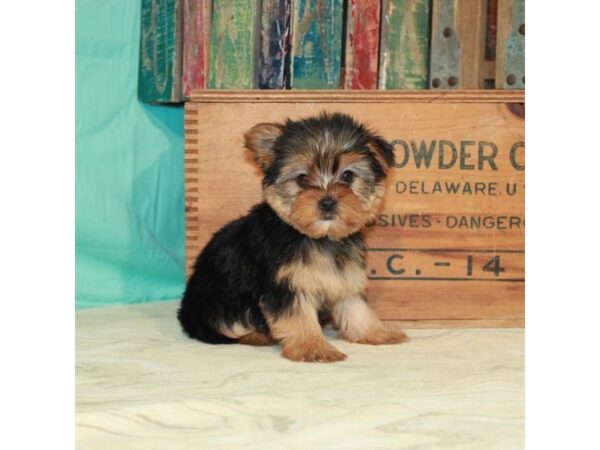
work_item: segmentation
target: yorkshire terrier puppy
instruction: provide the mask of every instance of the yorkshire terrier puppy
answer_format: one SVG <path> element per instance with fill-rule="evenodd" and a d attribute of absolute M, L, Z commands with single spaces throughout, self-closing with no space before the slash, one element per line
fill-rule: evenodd
<path fill-rule="evenodd" d="M 228 224 L 215 234 L 197 258 L 194 271 L 189 280 L 178 313 L 178 318 L 186 334 L 201 341 L 214 344 L 237 343 L 260 345 L 281 344 L 283 356 L 294 361 L 315 361 L 330 362 L 344 360 L 346 356 L 325 340 L 319 320 L 319 315 L 328 314 L 341 337 L 350 342 L 375 345 L 398 343 L 409 340 L 402 331 L 379 320 L 367 304 L 365 293 L 367 282 L 364 239 L 360 229 L 374 219 L 383 198 L 386 174 L 394 161 L 393 149 L 390 144 L 347 115 L 323 113 L 316 117 L 299 120 L 288 120 L 283 124 L 262 122 L 245 133 L 245 145 L 253 154 L 264 175 L 262 183 L 264 202 L 254 206 L 247 215 Z"/>

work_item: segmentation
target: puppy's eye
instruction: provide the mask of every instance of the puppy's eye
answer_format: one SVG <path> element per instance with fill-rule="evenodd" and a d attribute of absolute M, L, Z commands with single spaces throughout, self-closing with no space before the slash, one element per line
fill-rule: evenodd
<path fill-rule="evenodd" d="M 306 185 L 308 181 L 308 177 L 307 174 L 299 174 L 296 178 L 296 180 L 299 186 L 304 186 Z"/>
<path fill-rule="evenodd" d="M 352 171 L 346 170 L 341 174 L 340 178 L 342 182 L 350 184 L 354 179 L 355 175 Z"/>

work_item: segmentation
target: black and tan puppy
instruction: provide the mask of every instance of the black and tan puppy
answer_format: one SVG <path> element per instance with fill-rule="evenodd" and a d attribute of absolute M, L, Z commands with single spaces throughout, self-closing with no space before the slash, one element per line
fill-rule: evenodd
<path fill-rule="evenodd" d="M 240 343 L 263 345 L 279 342 L 283 348 L 283 356 L 295 361 L 339 361 L 347 357 L 326 341 L 319 320 L 319 313 L 328 312 L 341 337 L 351 342 L 367 344 L 387 344 L 404 342 L 408 339 L 402 331 L 381 322 L 367 304 L 365 294 L 367 282 L 364 240 L 360 229 L 375 217 L 383 198 L 386 173 L 394 161 L 392 146 L 347 115 L 323 113 L 317 117 L 296 121 L 288 120 L 285 124 L 260 123 L 245 134 L 245 146 L 251 151 L 264 174 L 263 184 L 264 202 L 256 206 L 245 216 L 228 224 L 215 234 L 198 257 L 183 297 L 178 317 L 185 332 L 191 337 L 210 343 Z"/>

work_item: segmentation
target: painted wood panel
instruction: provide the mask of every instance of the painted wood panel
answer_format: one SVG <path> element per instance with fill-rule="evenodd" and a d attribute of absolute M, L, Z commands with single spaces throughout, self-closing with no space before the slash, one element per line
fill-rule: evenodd
<path fill-rule="evenodd" d="M 430 89 L 479 89 L 484 87 L 483 81 L 485 70 L 484 66 L 487 12 L 487 5 L 485 1 L 462 0 L 433 0 L 432 11 L 431 49 L 430 64 Z"/>
<path fill-rule="evenodd" d="M 257 22 L 259 7 L 259 0 L 213 0 L 210 54 L 209 82 L 208 87 L 212 89 L 248 89 L 254 87 L 256 83 L 256 63 Z"/>
<path fill-rule="evenodd" d="M 457 3 L 457 31 L 460 39 L 461 47 L 461 65 L 460 69 L 461 85 L 463 89 L 479 89 L 484 87 L 483 80 L 486 38 L 487 10 L 487 5 L 485 1 L 460 0 Z"/>
<path fill-rule="evenodd" d="M 182 82 L 183 96 L 187 98 L 190 94 L 192 89 L 205 89 L 207 85 L 208 71 L 208 64 L 210 37 L 210 28 L 211 0 L 183 0 L 183 67 Z"/>
<path fill-rule="evenodd" d="M 431 35 L 430 66 L 430 74 L 429 87 L 432 89 L 440 89 L 444 90 L 460 88 L 461 77 L 460 76 L 460 60 L 461 48 L 459 39 L 456 29 L 456 4 L 455 0 L 433 0 L 432 8 Z"/>
<path fill-rule="evenodd" d="M 343 13 L 343 0 L 296 0 L 293 5 L 292 22 L 293 37 L 292 50 L 292 88 L 297 89 L 335 89 L 340 87 Z"/>
<path fill-rule="evenodd" d="M 141 15 L 140 55 L 138 77 L 138 98 L 143 101 L 154 103 L 164 103 L 181 102 L 183 98 L 181 82 L 182 66 L 182 0 L 142 0 Z"/>
<path fill-rule="evenodd" d="M 381 26 L 381 43 L 379 77 L 379 89 L 425 89 L 428 83 L 430 26 L 431 6 L 431 0 L 383 0 Z"/>
<path fill-rule="evenodd" d="M 347 6 L 347 13 L 344 85 L 345 89 L 376 89 L 378 81 L 379 39 L 380 30 L 381 4 L 380 0 L 349 0 Z"/>
<path fill-rule="evenodd" d="M 290 32 L 291 18 L 291 0 L 262 0 L 260 23 L 258 83 L 258 87 L 262 89 L 281 89 L 290 86 L 290 66 L 291 36 Z"/>
<path fill-rule="evenodd" d="M 525 0 L 498 0 L 497 50 L 496 51 L 496 89 L 524 89 L 525 85 Z"/>

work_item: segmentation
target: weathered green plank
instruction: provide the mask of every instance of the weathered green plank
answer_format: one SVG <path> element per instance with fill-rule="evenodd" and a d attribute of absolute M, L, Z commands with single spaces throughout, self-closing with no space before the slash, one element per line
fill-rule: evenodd
<path fill-rule="evenodd" d="M 260 5 L 259 0 L 213 0 L 211 40 L 210 50 L 211 48 L 209 75 L 209 88 L 218 89 L 247 89 L 255 87 L 256 64 L 257 20 Z"/>
<path fill-rule="evenodd" d="M 141 36 L 140 43 L 140 56 L 138 76 L 138 96 L 140 100 L 147 102 L 169 103 L 182 101 L 181 77 L 182 73 L 182 0 L 142 0 Z"/>
<path fill-rule="evenodd" d="M 293 6 L 292 30 L 293 35 L 292 54 L 292 87 L 296 89 L 336 89 L 340 87 L 343 13 L 343 0 L 297 0 Z"/>
<path fill-rule="evenodd" d="M 379 84 L 379 89 L 427 89 L 428 81 L 431 5 L 431 0 L 383 0 L 382 11 L 382 18 Z"/>

